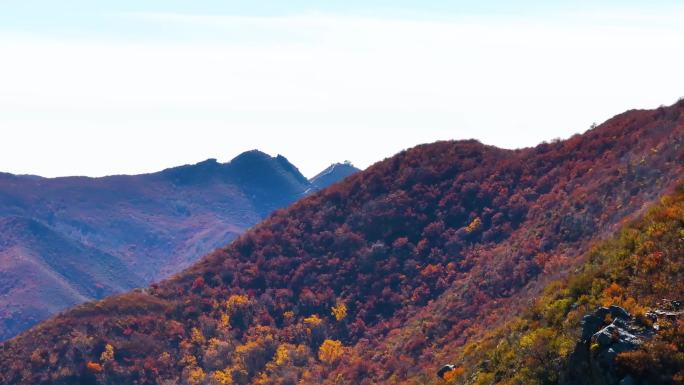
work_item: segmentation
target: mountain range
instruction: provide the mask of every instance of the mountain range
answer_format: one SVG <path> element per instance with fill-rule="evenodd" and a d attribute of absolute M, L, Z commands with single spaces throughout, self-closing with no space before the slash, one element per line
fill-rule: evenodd
<path fill-rule="evenodd" d="M 308 180 L 284 156 L 273 157 L 255 150 L 241 154 L 231 161 L 223 164 L 212 159 L 196 164 L 167 169 L 160 172 L 142 175 L 123 175 L 98 178 L 74 177 L 51 178 L 6 174 L 0 174 L 0 339 L 6 339 L 55 313 L 75 304 L 143 286 L 166 277 L 186 267 L 203 255 L 227 243 L 276 209 L 284 207 L 311 192 L 322 189 L 358 170 L 349 164 L 342 170 L 337 170 L 335 165 L 327 170 L 326 177 Z"/>
<path fill-rule="evenodd" d="M 0 345 L 0 381 L 4 384 L 260 384 L 510 384 L 637 384 L 680 383 L 684 372 L 684 335 L 678 322 L 677 300 L 684 292 L 681 246 L 684 225 L 680 184 L 684 169 L 684 100 L 669 107 L 625 112 L 582 134 L 529 148 L 508 151 L 473 141 L 442 141 L 406 150 L 275 212 L 227 245 L 212 252 L 183 271 L 146 288 L 79 305 Z M 669 304 L 657 304 L 656 297 L 669 296 Z M 652 371 L 665 367 L 667 371 L 655 378 Z"/>

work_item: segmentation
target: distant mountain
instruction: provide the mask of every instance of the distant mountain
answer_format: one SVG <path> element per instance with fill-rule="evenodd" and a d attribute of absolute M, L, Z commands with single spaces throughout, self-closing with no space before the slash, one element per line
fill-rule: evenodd
<path fill-rule="evenodd" d="M 6 339 L 54 313 L 78 303 L 145 285 L 179 271 L 213 249 L 226 244 L 276 209 L 286 206 L 316 188 L 283 156 L 272 157 L 256 150 L 243 153 L 224 165 L 212 159 L 196 164 L 172 168 L 156 173 L 132 176 L 43 178 L 35 176 L 22 176 L 0 173 L 0 309 L 0 339 Z"/>
<path fill-rule="evenodd" d="M 37 221 L 20 217 L 0 217 L 0 308 L 4 312 L 0 322 L 0 329 L 4 331 L 14 330 L 24 328 L 23 323 L 34 323 L 43 319 L 54 313 L 74 304 L 143 285 L 145 281 L 117 258 L 111 255 L 64 236 Z M 7 312 L 18 314 L 24 317 L 6 317 Z"/>
<path fill-rule="evenodd" d="M 360 171 L 349 162 L 347 161 L 343 163 L 336 163 L 330 166 L 320 173 L 310 179 L 311 184 L 315 186 L 318 189 L 323 189 L 341 180 Z"/>
<path fill-rule="evenodd" d="M 0 345 L 0 384 L 248 384 L 271 385 L 300 384 L 495 384 L 553 384 L 549 377 L 527 382 L 531 370 L 554 368 L 555 358 L 545 353 L 569 354 L 573 345 L 557 335 L 569 310 L 573 322 L 599 300 L 653 299 L 681 293 L 681 263 L 672 263 L 670 258 L 681 258 L 683 205 L 669 205 L 660 197 L 671 192 L 684 174 L 684 100 L 668 108 L 628 111 L 581 135 L 524 149 L 506 150 L 473 141 L 446 141 L 418 146 L 400 153 L 276 212 L 228 245 L 213 252 L 171 278 L 145 289 L 82 304 Z M 587 250 L 617 232 L 629 220 L 660 200 L 666 206 L 638 229 L 644 236 L 627 233 L 614 258 L 623 260 L 622 268 L 602 271 L 600 265 L 567 286 L 549 287 L 554 296 L 525 315 L 522 333 L 538 331 L 516 343 L 515 335 L 503 334 L 490 349 L 479 350 L 478 342 L 531 305 L 549 281 L 577 273 L 587 262 Z M 633 354 L 629 367 L 633 370 L 659 370 L 649 363 L 681 356 L 680 329 L 670 328 L 645 360 Z M 458 378 L 467 368 L 453 368 L 447 381 L 435 377 L 441 364 L 452 361 L 458 352 L 473 352 L 472 362 L 481 362 L 467 371 L 479 377 Z M 585 345 L 584 355 L 604 352 L 613 358 L 619 348 L 608 329 L 601 341 Z M 649 289 L 647 270 L 659 277 Z M 641 290 L 653 290 L 647 297 L 633 294 Z M 672 249 L 656 247 L 659 240 Z M 593 326 L 603 328 L 605 317 Z M 621 331 L 633 326 L 624 322 Z"/>

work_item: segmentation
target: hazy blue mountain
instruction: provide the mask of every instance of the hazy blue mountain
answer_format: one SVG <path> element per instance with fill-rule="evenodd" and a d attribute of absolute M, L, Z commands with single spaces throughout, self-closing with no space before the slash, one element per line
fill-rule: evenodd
<path fill-rule="evenodd" d="M 185 268 L 201 256 L 229 242 L 277 208 L 284 207 L 319 187 L 308 180 L 283 156 L 272 157 L 260 151 L 254 150 L 243 153 L 227 163 L 220 163 L 213 159 L 142 175 L 121 175 L 98 178 L 78 177 L 47 178 L 0 173 L 0 339 L 6 339 L 54 313 L 77 303 L 137 287 L 164 278 Z M 326 176 L 325 183 L 330 183 L 346 174 L 332 173 Z"/>

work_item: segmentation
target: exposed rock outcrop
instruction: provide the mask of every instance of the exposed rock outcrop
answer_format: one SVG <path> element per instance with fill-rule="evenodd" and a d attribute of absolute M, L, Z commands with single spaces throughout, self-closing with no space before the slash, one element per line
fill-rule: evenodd
<path fill-rule="evenodd" d="M 658 320 L 677 318 L 681 313 L 674 311 L 654 310 L 644 314 L 652 322 L 644 322 L 638 319 L 619 306 L 611 306 L 598 308 L 594 313 L 585 315 L 582 320 L 582 329 L 581 336 L 569 358 L 566 372 L 562 383 L 569 385 L 648 385 L 629 375 L 621 372 L 618 367 L 616 359 L 620 353 L 637 350 L 647 341 L 655 335 L 659 327 Z"/>
<path fill-rule="evenodd" d="M 454 370 L 455 369 L 455 365 L 451 364 L 446 364 L 439 369 L 437 373 L 437 376 L 443 379 L 447 378 L 446 377 L 446 374 Z"/>

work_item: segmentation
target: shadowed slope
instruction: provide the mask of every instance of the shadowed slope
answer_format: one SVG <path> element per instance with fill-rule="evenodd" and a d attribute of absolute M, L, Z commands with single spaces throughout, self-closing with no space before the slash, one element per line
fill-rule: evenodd
<path fill-rule="evenodd" d="M 0 309 L 3 329 L 11 332 L 17 332 L 45 318 L 55 312 L 93 298 L 102 297 L 134 287 L 143 285 L 144 281 L 113 256 L 66 238 L 36 221 L 18 217 L 0 218 L 0 259 L 2 266 Z M 62 257 L 68 255 L 68 259 Z"/>

